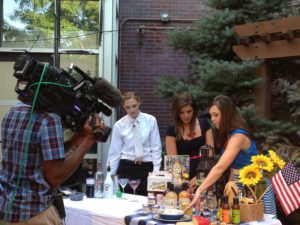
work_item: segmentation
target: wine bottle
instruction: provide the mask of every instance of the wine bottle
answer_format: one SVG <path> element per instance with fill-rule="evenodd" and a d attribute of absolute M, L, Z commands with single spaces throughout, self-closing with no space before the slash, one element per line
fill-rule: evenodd
<path fill-rule="evenodd" d="M 94 189 L 95 179 L 94 179 L 92 167 L 93 167 L 92 163 L 90 162 L 88 166 L 88 173 L 86 179 L 86 197 L 89 198 L 93 198 L 94 196 Z"/>
<path fill-rule="evenodd" d="M 106 178 L 105 178 L 103 191 L 104 197 L 105 198 L 113 198 L 113 182 L 111 174 L 110 166 L 108 164 L 107 171 Z"/>
<path fill-rule="evenodd" d="M 104 180 L 104 176 L 103 171 L 102 171 L 100 162 L 98 162 L 97 165 L 97 170 L 95 174 L 95 178 L 94 193 L 95 191 L 94 196 L 96 198 L 103 198 L 103 190 Z"/>

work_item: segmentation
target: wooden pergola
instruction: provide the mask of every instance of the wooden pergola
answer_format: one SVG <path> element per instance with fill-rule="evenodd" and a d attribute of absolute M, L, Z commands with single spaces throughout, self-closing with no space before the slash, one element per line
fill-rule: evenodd
<path fill-rule="evenodd" d="M 295 57 L 300 57 L 300 16 L 294 16 L 285 18 L 266 21 L 235 26 L 234 30 L 238 35 L 240 39 L 240 44 L 233 46 L 233 51 L 243 60 L 261 59 L 266 60 L 264 64 L 258 69 L 257 74 L 263 77 L 265 81 L 257 90 L 257 96 L 259 96 L 257 103 L 258 111 L 262 116 L 268 118 L 270 115 L 270 102 L 271 98 L 270 93 L 270 86 L 271 76 L 267 61 L 268 59 Z"/>

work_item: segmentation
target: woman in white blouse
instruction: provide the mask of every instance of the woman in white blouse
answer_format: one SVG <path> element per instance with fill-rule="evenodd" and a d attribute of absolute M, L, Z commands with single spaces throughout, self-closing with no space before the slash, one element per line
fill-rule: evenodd
<path fill-rule="evenodd" d="M 112 176 L 113 175 L 117 174 L 119 178 L 139 179 L 142 181 L 135 192 L 138 194 L 147 196 L 147 179 L 149 172 L 159 171 L 161 165 L 162 155 L 161 141 L 158 127 L 156 119 L 154 116 L 141 112 L 139 108 L 140 104 L 140 98 L 133 92 L 125 92 L 122 97 L 122 105 L 128 115 L 126 115 L 116 122 L 113 128 L 111 142 L 109 150 L 107 162 L 110 164 Z M 128 185 L 125 189 L 125 193 L 132 193 L 132 189 Z"/>

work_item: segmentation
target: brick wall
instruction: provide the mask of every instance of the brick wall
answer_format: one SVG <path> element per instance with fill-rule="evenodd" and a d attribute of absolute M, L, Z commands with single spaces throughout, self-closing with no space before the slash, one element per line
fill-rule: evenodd
<path fill-rule="evenodd" d="M 120 28 L 119 77 L 119 87 L 122 92 L 127 91 L 134 91 L 142 98 L 141 111 L 152 114 L 157 118 L 160 131 L 163 141 L 166 128 L 172 121 L 171 119 L 170 102 L 162 99 L 154 94 L 154 90 L 157 83 L 157 78 L 165 75 L 182 76 L 188 74 L 188 60 L 184 54 L 175 50 L 168 46 L 166 38 L 166 33 L 170 27 L 192 26 L 194 21 L 204 14 L 206 9 L 201 0 L 151 0 L 119 0 L 120 18 Z M 168 13 L 170 17 L 170 22 L 166 23 L 162 23 L 159 19 L 161 13 Z M 119 117 L 124 116 L 124 111 L 121 110 Z M 143 26 L 148 28 L 143 29 L 138 29 Z"/>

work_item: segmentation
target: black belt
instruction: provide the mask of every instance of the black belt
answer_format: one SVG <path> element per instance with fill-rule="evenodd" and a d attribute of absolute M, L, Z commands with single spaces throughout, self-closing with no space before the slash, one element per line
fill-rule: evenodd
<path fill-rule="evenodd" d="M 123 159 L 119 160 L 122 161 L 126 163 L 126 164 L 133 165 L 141 165 L 139 166 L 147 165 L 151 165 L 154 163 L 150 162 L 146 162 L 135 160 Z"/>

